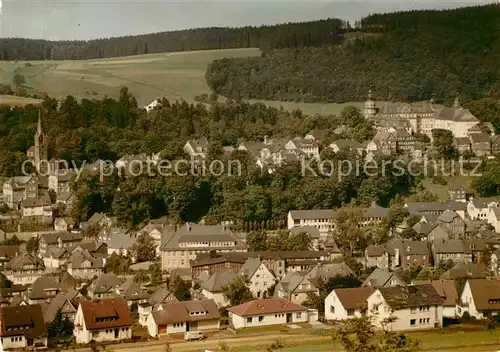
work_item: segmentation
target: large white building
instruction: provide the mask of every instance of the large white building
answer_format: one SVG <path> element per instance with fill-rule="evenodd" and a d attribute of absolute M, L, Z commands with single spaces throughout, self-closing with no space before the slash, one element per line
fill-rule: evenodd
<path fill-rule="evenodd" d="M 370 89 L 367 102 L 365 102 L 364 113 L 365 118 L 373 120 L 376 127 L 384 129 L 392 127 L 395 128 L 403 128 L 412 133 L 423 133 L 432 138 L 432 129 L 443 129 L 451 131 L 455 137 L 468 137 L 469 130 L 480 122 L 469 110 L 462 107 L 457 97 L 452 107 L 446 107 L 442 105 L 434 104 L 433 100 L 413 103 L 386 103 L 379 108 L 376 103 L 372 98 L 372 93 Z"/>

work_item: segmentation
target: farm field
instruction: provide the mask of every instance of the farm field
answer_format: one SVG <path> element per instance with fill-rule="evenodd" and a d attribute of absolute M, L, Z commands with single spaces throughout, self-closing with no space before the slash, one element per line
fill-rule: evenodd
<path fill-rule="evenodd" d="M 0 83 L 12 85 L 16 67 L 20 75 L 24 77 L 26 81 L 23 85 L 27 92 L 45 92 L 50 96 L 58 98 L 68 95 L 72 95 L 79 99 L 86 98 L 101 98 L 105 96 L 117 97 L 121 86 L 127 86 L 129 90 L 137 99 L 140 106 L 148 104 L 156 98 L 165 97 L 170 100 L 184 99 L 191 102 L 196 95 L 210 92 L 205 80 L 206 67 L 214 60 L 226 57 L 246 57 L 260 55 L 260 51 L 257 47 L 246 49 L 234 49 L 148 54 L 135 56 L 88 60 L 48 61 L 0 61 Z M 285 110 L 301 109 L 307 114 L 336 114 L 347 104 L 322 104 L 267 101 L 258 101 L 278 108 L 282 105 Z M 1 103 L 15 104 L 18 102 L 5 98 Z M 353 103 L 358 106 L 363 103 Z"/>
<path fill-rule="evenodd" d="M 37 99 L 21 97 L 8 95 L 0 95 L 0 105 L 4 104 L 16 106 L 24 106 L 30 104 L 38 104 L 42 101 L 38 99 Z"/>

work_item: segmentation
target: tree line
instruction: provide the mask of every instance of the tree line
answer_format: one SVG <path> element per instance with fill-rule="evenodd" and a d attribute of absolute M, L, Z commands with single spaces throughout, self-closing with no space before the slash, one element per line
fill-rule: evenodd
<path fill-rule="evenodd" d="M 0 38 L 0 60 L 74 60 L 104 58 L 168 52 L 257 47 L 266 50 L 276 48 L 311 46 L 318 46 L 341 43 L 342 39 L 341 33 L 349 29 L 349 24 L 339 19 L 332 18 L 323 20 L 295 23 L 288 23 L 269 26 L 232 28 L 220 27 L 190 29 L 165 32 L 81 41 L 54 41 L 12 38 Z"/>
<path fill-rule="evenodd" d="M 365 101 L 369 87 L 378 101 L 415 101 L 433 98 L 437 101 L 451 102 L 458 94 L 463 102 L 490 97 L 500 97 L 499 70 L 498 58 L 500 43 L 497 29 L 500 24 L 500 6 L 490 5 L 442 11 L 415 11 L 372 15 L 362 19 L 359 30 L 340 46 L 304 47 L 281 48 L 265 52 L 261 57 L 222 59 L 214 61 L 207 70 L 206 77 L 209 85 L 216 93 L 233 98 L 246 98 L 304 102 L 334 102 Z"/>

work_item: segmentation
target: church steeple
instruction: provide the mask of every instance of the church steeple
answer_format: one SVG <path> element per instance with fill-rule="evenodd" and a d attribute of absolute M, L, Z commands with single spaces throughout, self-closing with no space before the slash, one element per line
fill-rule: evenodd
<path fill-rule="evenodd" d="M 38 119 L 37 130 L 37 135 L 39 135 L 39 136 L 43 134 L 42 122 L 41 117 L 41 110 L 39 109 Z"/>
<path fill-rule="evenodd" d="M 368 118 L 372 118 L 376 115 L 377 111 L 376 105 L 374 100 L 372 98 L 372 91 L 373 90 L 369 89 L 368 94 L 368 98 L 365 103 L 364 110 L 364 117 L 368 119 Z"/>

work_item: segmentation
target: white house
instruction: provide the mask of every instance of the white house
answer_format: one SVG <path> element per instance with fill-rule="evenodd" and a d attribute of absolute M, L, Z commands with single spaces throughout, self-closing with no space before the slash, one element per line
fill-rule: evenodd
<path fill-rule="evenodd" d="M 366 309 L 367 303 L 367 298 L 373 293 L 374 288 L 370 286 L 365 286 L 365 287 L 338 289 L 332 290 L 325 299 L 325 319 L 330 320 L 343 320 L 361 316 L 363 309 Z"/>
<path fill-rule="evenodd" d="M 208 299 L 214 300 L 218 307 L 225 307 L 229 305 L 229 302 L 225 298 L 223 294 L 223 288 L 233 281 L 238 275 L 228 268 L 222 268 L 213 274 L 206 280 L 200 285 L 202 295 Z"/>
<path fill-rule="evenodd" d="M 317 321 L 318 313 L 316 309 L 309 309 L 300 305 L 295 304 L 284 299 L 275 298 L 273 299 L 255 300 L 244 303 L 240 305 L 228 308 L 230 323 L 233 328 L 238 329 L 250 327 L 288 324 L 297 323 L 305 323 Z"/>
<path fill-rule="evenodd" d="M 334 228 L 334 220 L 333 220 L 335 213 L 335 209 L 318 209 L 314 210 L 293 210 L 289 211 L 287 218 L 287 223 L 288 231 L 294 227 L 314 227 L 319 229 L 321 238 L 325 240 L 328 235 Z"/>
<path fill-rule="evenodd" d="M 472 317 L 479 319 L 486 318 L 491 315 L 500 315 L 500 280 L 494 279 L 468 279 L 460 296 L 460 303 L 457 309 L 457 315 L 462 316 L 466 311 Z"/>
<path fill-rule="evenodd" d="M 490 209 L 498 207 L 499 203 L 499 198 L 472 198 L 467 204 L 467 212 L 470 218 L 474 220 L 487 220 Z"/>
<path fill-rule="evenodd" d="M 162 309 L 151 312 L 147 319 L 147 327 L 149 335 L 153 337 L 172 334 L 181 333 L 188 331 L 202 331 L 219 330 L 220 326 L 220 313 L 217 306 L 213 300 L 204 300 L 200 301 L 187 301 L 162 305 Z"/>
<path fill-rule="evenodd" d="M 46 348 L 48 337 L 46 325 L 44 321 L 41 305 L 24 305 L 9 307 L 4 307 L 0 308 L 0 348 L 2 351 L 7 349 Z"/>
<path fill-rule="evenodd" d="M 157 99 L 153 101 L 149 104 L 145 106 L 144 107 L 144 108 L 148 113 L 154 109 L 156 107 L 160 105 L 160 101 Z"/>
<path fill-rule="evenodd" d="M 133 322 L 126 302 L 121 298 L 110 299 L 94 301 L 81 300 L 75 316 L 74 325 L 75 323 L 74 334 L 77 343 L 83 344 L 88 343 L 92 340 L 98 342 L 127 340 L 132 338 L 132 328 Z"/>
<path fill-rule="evenodd" d="M 500 233 L 500 208 L 498 207 L 491 207 L 493 208 L 489 208 L 487 217 L 486 219 L 487 223 L 492 225 L 497 233 Z"/>
<path fill-rule="evenodd" d="M 301 153 L 305 154 L 308 158 L 319 158 L 319 145 L 316 140 L 298 137 L 294 137 L 296 138 L 290 140 L 284 145 L 284 149 L 297 153 Z"/>
<path fill-rule="evenodd" d="M 378 328 L 384 328 L 383 323 L 384 319 L 391 317 L 397 318 L 394 322 L 390 323 L 386 328 L 392 331 L 413 330 L 428 329 L 442 326 L 443 316 L 442 299 L 431 284 L 425 284 L 421 285 L 411 285 L 407 287 L 401 286 L 379 288 L 367 298 L 368 307 L 367 311 L 369 315 L 373 317 L 373 323 Z"/>
<path fill-rule="evenodd" d="M 276 283 L 276 278 L 274 275 L 260 259 L 261 258 L 248 258 L 247 260 L 241 268 L 239 273 L 246 276 L 250 282 L 249 288 L 253 295 L 258 298 L 265 298 L 264 296 L 267 290 Z"/>

